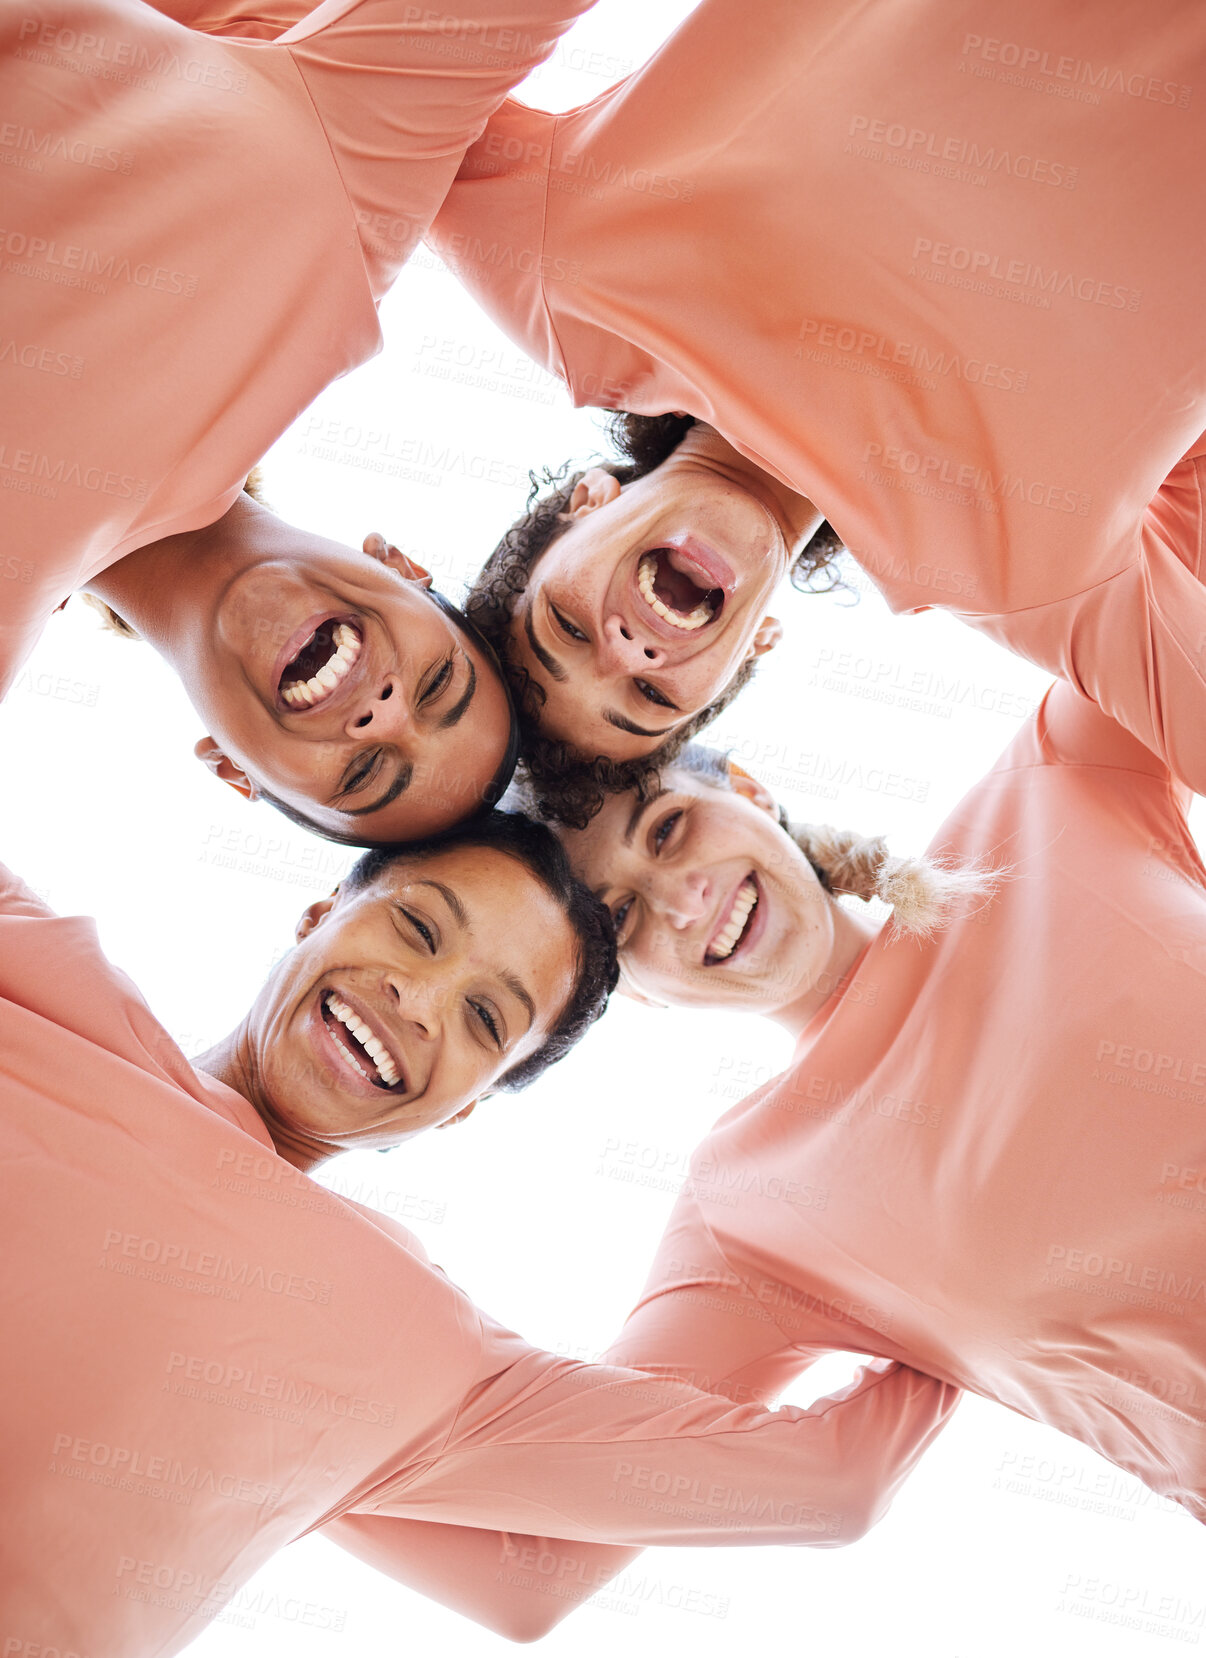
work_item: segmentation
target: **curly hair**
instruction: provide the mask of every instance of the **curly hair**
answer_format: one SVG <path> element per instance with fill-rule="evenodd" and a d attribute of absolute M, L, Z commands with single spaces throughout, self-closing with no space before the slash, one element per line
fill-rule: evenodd
<path fill-rule="evenodd" d="M 423 860 L 457 847 L 483 847 L 497 850 L 524 866 L 558 903 L 574 935 L 576 944 L 574 980 L 568 997 L 547 1037 L 536 1051 L 509 1069 L 492 1086 L 494 1090 L 513 1091 L 526 1087 L 549 1067 L 567 1054 L 603 1012 L 619 978 L 614 930 L 609 912 L 572 871 L 565 851 L 548 827 L 520 814 L 495 809 L 443 834 L 406 845 L 367 851 L 353 866 L 338 889 L 347 896 L 364 889 L 396 865 Z"/>
<path fill-rule="evenodd" d="M 516 602 L 524 592 L 537 559 L 570 525 L 567 515 L 572 494 L 585 472 L 568 473 L 568 464 L 557 470 L 530 474 L 531 486 L 524 513 L 507 531 L 471 585 L 464 609 L 496 651 L 514 692 L 519 711 L 523 769 L 532 788 L 534 807 L 544 818 L 582 829 L 600 809 L 607 794 L 633 791 L 643 801 L 656 786 L 658 774 L 707 725 L 728 706 L 753 675 L 754 659 L 746 660 L 716 697 L 649 755 L 628 761 L 586 755 L 569 743 L 544 735 L 538 722 L 543 693 L 510 652 L 510 628 Z M 619 410 L 608 422 L 608 437 L 621 459 L 601 463 L 623 486 L 649 474 L 671 456 L 696 421 L 691 415 L 643 416 Z M 792 584 L 804 591 L 825 592 L 840 584 L 832 564 L 845 548 L 826 520 L 797 556 L 791 572 Z"/>

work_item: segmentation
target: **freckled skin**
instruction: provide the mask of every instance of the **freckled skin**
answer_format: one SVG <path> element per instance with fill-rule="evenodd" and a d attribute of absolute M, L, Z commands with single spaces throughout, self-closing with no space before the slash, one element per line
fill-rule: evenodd
<path fill-rule="evenodd" d="M 201 1063 L 247 1095 L 263 1117 L 281 1154 L 304 1168 L 348 1147 L 385 1147 L 468 1113 L 499 1076 L 536 1051 L 554 1026 L 573 988 L 577 941 L 560 905 L 525 867 L 494 848 L 460 847 L 387 870 L 368 889 L 312 904 L 298 924 L 298 943 L 276 968 L 240 1026 Z M 401 1064 L 402 1092 L 383 1091 L 348 1066 L 328 1039 L 316 1009 L 329 989 L 365 1011 L 371 1029 Z M 432 882 L 442 883 L 462 902 L 471 926 L 463 930 Z M 518 977 L 537 1009 L 533 1020 L 502 977 L 506 972 Z M 480 1014 L 484 1007 L 499 1030 L 499 1046 Z"/>

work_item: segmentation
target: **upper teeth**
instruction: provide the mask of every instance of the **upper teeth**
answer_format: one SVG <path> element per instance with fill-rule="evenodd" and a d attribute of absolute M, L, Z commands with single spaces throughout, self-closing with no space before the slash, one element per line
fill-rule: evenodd
<path fill-rule="evenodd" d="M 748 918 L 758 899 L 757 888 L 753 880 L 747 879 L 739 890 L 727 922 L 710 946 L 707 953 L 710 959 L 723 959 L 730 955 L 745 927 Z"/>
<path fill-rule="evenodd" d="M 642 558 L 638 567 L 638 586 L 642 596 L 655 613 L 675 627 L 689 631 L 697 630 L 707 624 L 713 617 L 713 607 L 706 597 L 688 614 L 682 615 L 664 604 L 657 596 L 654 589 L 654 583 L 657 570 L 657 555 L 651 552 Z"/>
<path fill-rule="evenodd" d="M 334 992 L 327 995 L 325 1004 L 329 1012 L 347 1028 L 371 1058 L 382 1081 L 388 1086 L 395 1086 L 400 1079 L 400 1074 L 389 1052 L 372 1031 Z M 357 1063 L 358 1067 L 367 1078 L 369 1073 Z"/>
<path fill-rule="evenodd" d="M 289 705 L 307 707 L 321 701 L 337 686 L 350 670 L 359 655 L 362 642 L 356 630 L 347 624 L 339 623 L 333 631 L 334 650 L 328 661 L 307 681 L 298 680 L 282 687 L 281 696 Z"/>

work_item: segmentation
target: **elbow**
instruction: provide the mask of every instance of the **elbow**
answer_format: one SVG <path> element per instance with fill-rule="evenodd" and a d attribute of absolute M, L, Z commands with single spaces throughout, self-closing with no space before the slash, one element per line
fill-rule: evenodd
<path fill-rule="evenodd" d="M 549 1634 L 564 1615 L 566 1608 L 530 1607 L 525 1605 L 509 1608 L 500 1615 L 490 1620 L 489 1626 L 493 1632 L 515 1644 L 533 1644 Z"/>

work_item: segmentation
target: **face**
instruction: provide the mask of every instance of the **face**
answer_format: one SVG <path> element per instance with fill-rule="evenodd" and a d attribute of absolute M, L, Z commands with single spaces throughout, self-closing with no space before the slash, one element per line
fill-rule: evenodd
<path fill-rule="evenodd" d="M 275 970 L 249 1015 L 248 1030 L 267 1123 L 280 1150 L 302 1150 L 316 1160 L 347 1148 L 389 1146 L 464 1113 L 502 1074 L 537 1050 L 555 1024 L 573 988 L 577 944 L 558 902 L 522 864 L 493 848 L 460 847 L 408 863 L 396 864 L 364 891 L 314 904 L 299 924 L 297 945 Z"/>
<path fill-rule="evenodd" d="M 323 831 L 382 841 L 415 838 L 451 825 L 478 809 L 505 755 L 511 721 L 498 669 L 427 593 L 429 577 L 392 548 L 371 556 L 305 534 L 256 509 L 244 509 L 245 521 L 253 511 L 258 556 L 240 567 L 222 590 L 198 647 L 190 651 L 185 686 L 211 733 L 196 749 L 212 770 L 246 794 L 262 788 L 302 812 Z"/>
<path fill-rule="evenodd" d="M 705 428 L 697 435 L 695 428 L 662 466 L 622 489 L 608 472 L 593 470 L 576 486 L 569 508 L 570 526 L 538 557 L 512 617 L 509 649 L 546 696 L 539 712 L 541 729 L 584 753 L 622 760 L 646 755 L 714 699 L 749 657 L 772 648 L 780 627 L 764 610 L 789 563 L 797 537 L 782 503 L 752 468 Z"/>
<path fill-rule="evenodd" d="M 729 1007 L 770 1014 L 790 1005 L 823 981 L 835 946 L 834 909 L 806 858 L 777 824 L 770 798 L 752 779 L 736 776 L 737 793 L 670 767 L 663 780 L 664 793 L 642 807 L 631 794 L 612 796 L 585 830 L 560 832 L 576 872 L 611 911 L 617 930 L 623 990 L 650 1003 L 704 1008 Z"/>

